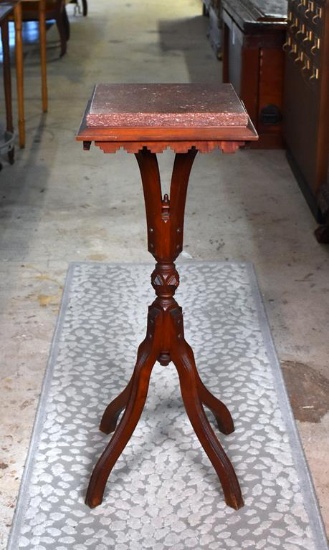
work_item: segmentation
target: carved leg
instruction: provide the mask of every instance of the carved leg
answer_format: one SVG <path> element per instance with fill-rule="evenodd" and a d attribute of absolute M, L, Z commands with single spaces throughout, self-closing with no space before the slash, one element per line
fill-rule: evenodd
<path fill-rule="evenodd" d="M 200 398 L 202 402 L 213 414 L 216 420 L 218 428 L 223 434 L 228 435 L 234 431 L 234 425 L 232 417 L 228 409 L 225 404 L 215 397 L 206 387 L 203 383 L 199 376 L 198 372 L 196 372 L 197 378 L 198 391 Z"/>
<path fill-rule="evenodd" d="M 89 484 L 86 497 L 86 504 L 92 508 L 98 506 L 102 501 L 107 480 L 115 464 L 131 437 L 143 410 L 147 395 L 151 372 L 159 354 L 159 339 L 157 335 L 162 331 L 154 330 L 162 319 L 162 313 L 155 310 L 151 307 L 149 311 L 147 335 L 139 348 L 137 361 L 131 381 L 131 389 L 128 402 L 122 418 L 108 445 L 98 461 L 93 471 Z"/>
<path fill-rule="evenodd" d="M 176 366 L 179 377 L 182 396 L 186 411 L 195 432 L 201 444 L 209 458 L 220 480 L 227 505 L 235 509 L 241 508 L 244 505 L 238 480 L 233 467 L 211 427 L 203 408 L 201 398 L 199 392 L 199 377 L 195 363 L 193 352 L 191 348 L 184 339 L 182 330 L 181 311 L 172 312 L 173 324 L 173 336 L 176 340 L 172 350 L 171 357 Z M 209 403 L 209 393 L 206 397 Z"/>
<path fill-rule="evenodd" d="M 100 425 L 100 429 L 103 433 L 108 434 L 112 433 L 115 429 L 117 424 L 118 419 L 122 411 L 125 409 L 130 396 L 132 386 L 133 378 L 132 377 L 125 389 L 109 404 L 104 412 Z"/>
<path fill-rule="evenodd" d="M 103 433 L 108 434 L 112 433 L 115 429 L 118 421 L 119 416 L 126 407 L 130 397 L 132 387 L 133 379 L 133 375 L 128 384 L 124 390 L 108 405 L 103 414 L 102 419 L 100 425 L 100 429 Z M 143 353 L 143 344 L 140 345 L 137 356 L 137 361 L 139 360 L 139 356 Z"/>

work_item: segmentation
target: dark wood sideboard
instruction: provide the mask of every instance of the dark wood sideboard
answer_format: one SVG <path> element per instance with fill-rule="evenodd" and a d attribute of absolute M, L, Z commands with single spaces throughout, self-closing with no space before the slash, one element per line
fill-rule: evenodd
<path fill-rule="evenodd" d="M 285 42 L 287 25 L 287 0 L 221 0 L 223 24 L 223 82 L 231 82 L 247 109 L 259 135 L 259 142 L 253 146 L 261 148 L 283 148 L 283 95 L 284 73 L 284 55 L 283 46 Z"/>
<path fill-rule="evenodd" d="M 328 175 L 329 161 L 329 35 L 329 0 L 288 0 L 288 28 L 286 44 L 284 45 L 285 55 L 285 83 L 284 102 L 285 116 L 284 133 L 287 150 L 287 156 L 294 174 L 315 218 L 320 225 L 315 233 L 319 242 L 329 243 L 329 179 Z"/>

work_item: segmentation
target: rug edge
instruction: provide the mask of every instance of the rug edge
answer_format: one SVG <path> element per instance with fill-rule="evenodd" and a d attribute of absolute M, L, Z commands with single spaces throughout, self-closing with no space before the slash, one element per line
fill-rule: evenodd
<path fill-rule="evenodd" d="M 38 402 L 35 415 L 27 454 L 23 469 L 17 500 L 8 539 L 7 550 L 17 550 L 17 543 L 19 539 L 21 527 L 23 523 L 23 519 L 28 505 L 27 499 L 28 495 L 25 489 L 26 483 L 31 476 L 34 463 L 34 458 L 44 421 L 46 400 L 48 396 L 48 392 L 44 390 L 50 385 L 56 362 L 56 358 L 58 351 L 59 338 L 64 320 L 63 314 L 69 301 L 70 284 L 73 278 L 74 271 L 80 262 L 70 262 L 68 266 L 64 283 L 64 287 L 53 335 L 50 343 L 48 360 L 45 369 Z"/>
<path fill-rule="evenodd" d="M 259 286 L 256 272 L 252 264 L 249 264 L 249 279 L 251 283 L 253 296 L 259 299 L 255 299 L 255 305 L 259 319 L 259 323 L 266 347 L 267 348 L 276 386 L 276 391 L 280 408 L 287 415 L 284 419 L 296 467 L 301 483 L 301 489 L 304 494 L 304 503 L 314 532 L 317 537 L 315 541 L 321 544 L 317 550 L 328 550 L 328 540 L 321 512 L 312 477 L 300 436 L 293 413 L 282 371 L 278 355 L 270 328 L 270 325 L 263 297 Z"/>

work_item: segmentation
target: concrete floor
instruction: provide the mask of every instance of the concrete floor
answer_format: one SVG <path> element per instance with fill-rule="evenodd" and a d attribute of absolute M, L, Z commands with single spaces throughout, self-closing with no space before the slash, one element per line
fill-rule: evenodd
<path fill-rule="evenodd" d="M 208 19 L 203 18 L 201 0 L 168 0 L 161 2 L 146 0 L 119 1 L 89 0 L 89 17 L 75 16 L 70 5 L 71 33 L 67 56 L 59 60 L 56 28 L 48 32 L 49 113 L 41 114 L 40 81 L 37 46 L 32 43 L 25 48 L 27 142 L 25 150 L 16 150 L 16 163 L 10 167 L 4 158 L 0 181 L 1 308 L 0 313 L 1 349 L 0 375 L 1 379 L 0 538 L 0 549 L 5 548 L 15 505 L 68 264 L 77 260 L 116 261 L 152 261 L 146 250 L 144 212 L 140 183 L 134 157 L 123 152 L 108 156 L 95 148 L 86 153 L 75 139 L 75 134 L 94 83 L 103 82 L 220 82 L 222 66 L 215 57 L 206 36 Z M 250 261 L 255 266 L 278 353 L 283 369 L 302 441 L 313 478 L 326 528 L 329 534 L 329 388 L 328 352 L 329 300 L 329 248 L 316 242 L 312 234 L 316 225 L 287 164 L 284 151 L 243 150 L 232 156 L 217 152 L 197 157 L 190 181 L 185 232 L 185 256 L 196 259 Z M 169 174 L 172 156 L 166 153 L 159 159 L 164 173 Z"/>

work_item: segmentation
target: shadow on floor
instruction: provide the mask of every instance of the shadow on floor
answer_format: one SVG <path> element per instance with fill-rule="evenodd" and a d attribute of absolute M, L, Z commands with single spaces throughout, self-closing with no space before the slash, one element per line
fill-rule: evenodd
<path fill-rule="evenodd" d="M 208 32 L 208 18 L 201 15 L 197 17 L 180 19 L 175 21 L 169 20 L 160 20 L 158 27 L 160 48 L 165 54 L 177 55 L 177 52 L 183 52 L 190 77 L 190 82 L 203 82 L 216 81 L 221 82 L 221 62 L 217 64 L 218 71 L 213 72 L 215 55 L 209 41 L 209 49 L 205 51 L 204 46 L 204 38 Z M 202 47 L 200 45 L 201 41 Z"/>

